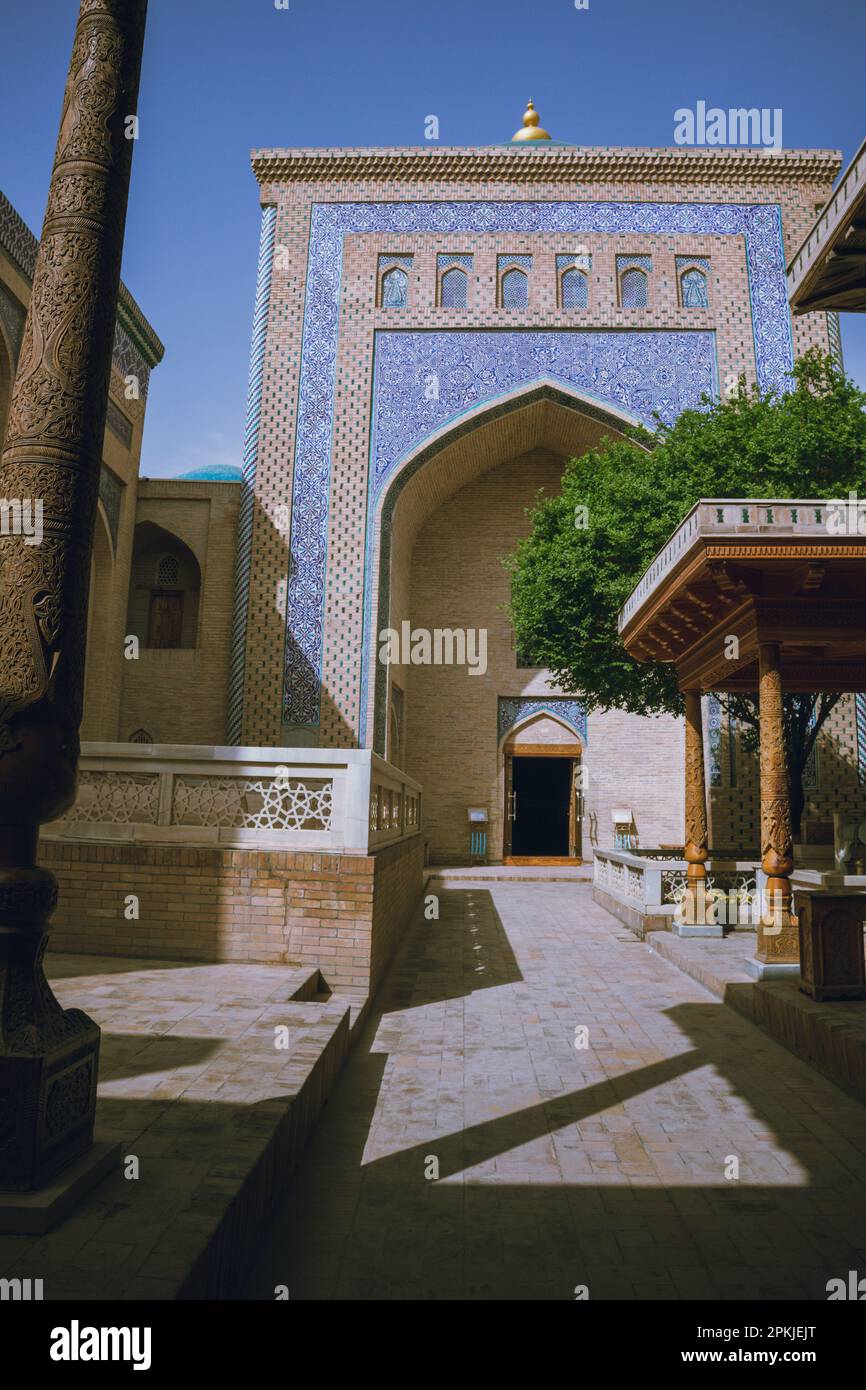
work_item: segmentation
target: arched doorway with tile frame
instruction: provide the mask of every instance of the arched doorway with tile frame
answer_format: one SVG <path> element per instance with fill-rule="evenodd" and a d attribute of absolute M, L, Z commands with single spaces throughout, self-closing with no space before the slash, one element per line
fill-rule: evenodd
<path fill-rule="evenodd" d="M 553 710 L 532 710 L 524 715 L 501 737 L 499 762 L 503 797 L 502 859 L 506 865 L 573 865 L 581 863 L 583 855 L 584 773 L 583 759 L 584 742 L 572 726 L 555 713 L 556 701 L 552 701 Z M 503 704 L 518 703 L 499 700 L 501 721 Z"/>

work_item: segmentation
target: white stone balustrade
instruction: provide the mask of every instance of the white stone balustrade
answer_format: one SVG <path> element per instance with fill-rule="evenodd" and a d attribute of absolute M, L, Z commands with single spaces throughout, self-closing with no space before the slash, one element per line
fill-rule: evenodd
<path fill-rule="evenodd" d="M 679 901 L 685 892 L 687 867 L 685 859 L 673 852 L 655 851 L 648 855 L 619 850 L 594 850 L 593 884 L 625 906 L 640 913 L 646 918 L 667 918 L 672 922 Z M 755 891 L 758 868 L 756 861 L 744 858 L 718 858 L 707 863 L 707 888 L 722 887 L 726 892 L 733 888 Z"/>
<path fill-rule="evenodd" d="M 86 743 L 82 746 L 77 802 L 64 818 L 44 827 L 46 838 L 215 846 L 245 849 L 274 848 L 363 854 L 419 833 L 421 826 L 421 789 L 418 783 L 369 750 L 185 746 L 152 744 Z"/>

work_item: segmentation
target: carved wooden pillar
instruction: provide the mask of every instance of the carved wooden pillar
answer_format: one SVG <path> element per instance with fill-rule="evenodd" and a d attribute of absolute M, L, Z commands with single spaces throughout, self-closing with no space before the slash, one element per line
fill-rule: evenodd
<path fill-rule="evenodd" d="M 760 789 L 762 870 L 767 875 L 765 909 L 758 927 L 757 960 L 768 963 L 796 963 L 799 958 L 797 930 L 791 919 L 791 894 L 790 877 L 793 867 L 793 848 L 788 774 L 784 738 L 782 693 L 779 646 L 775 643 L 760 643 L 759 653 Z"/>
<path fill-rule="evenodd" d="M 708 857 L 708 842 L 705 773 L 700 690 L 687 690 L 685 694 L 685 858 L 688 864 L 687 876 L 690 887 L 706 877 L 705 861 Z"/>
<path fill-rule="evenodd" d="M 705 862 L 708 857 L 707 815 L 701 705 L 701 695 L 699 690 L 686 690 L 685 695 L 685 843 L 684 856 L 687 862 L 687 890 L 681 909 L 685 923 L 693 926 L 705 923 L 706 910 L 704 893 L 706 882 Z"/>
<path fill-rule="evenodd" d="M 59 816 L 74 802 L 81 716 L 90 563 L 107 401 L 132 150 L 126 119 L 135 113 L 147 0 L 81 0 L 45 217 L 0 467 L 0 498 L 27 500 L 43 519 L 43 536 L 0 536 L 0 1188 L 15 1192 L 34 1189 L 88 1151 L 92 1140 L 100 1029 L 80 1010 L 63 1011 L 45 980 L 42 967 L 49 917 L 58 896 L 54 877 L 35 863 L 39 824 Z"/>

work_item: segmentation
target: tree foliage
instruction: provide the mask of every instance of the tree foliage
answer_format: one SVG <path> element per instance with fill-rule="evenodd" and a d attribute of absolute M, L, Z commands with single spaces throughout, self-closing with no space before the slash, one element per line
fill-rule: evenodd
<path fill-rule="evenodd" d="M 532 531 L 505 563 L 511 571 L 511 614 L 518 646 L 551 672 L 564 689 L 580 693 L 589 710 L 617 708 L 640 714 L 681 713 L 683 705 L 673 665 L 636 663 L 626 654 L 616 631 L 619 609 L 653 558 L 700 498 L 843 498 L 862 485 L 866 472 L 866 395 L 826 356 L 813 349 L 796 363 L 787 392 L 762 392 L 741 380 L 739 392 L 721 402 L 705 397 L 699 409 L 684 410 L 670 426 L 658 421 L 656 434 L 641 429 L 628 438 L 608 442 L 567 463 L 558 496 L 540 496 L 531 512 Z M 788 749 L 792 780 L 799 786 L 808 751 L 837 697 L 785 696 Z M 741 696 L 731 708 L 747 724 L 756 722 L 755 699 Z"/>

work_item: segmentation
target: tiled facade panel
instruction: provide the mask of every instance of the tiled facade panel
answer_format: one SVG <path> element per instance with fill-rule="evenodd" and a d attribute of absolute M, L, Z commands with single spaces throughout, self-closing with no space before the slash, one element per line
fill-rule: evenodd
<path fill-rule="evenodd" d="M 768 156 L 766 183 L 725 182 L 722 158 L 718 183 L 637 182 L 573 184 L 534 176 L 531 183 L 336 179 L 322 182 L 265 184 L 261 196 L 278 210 L 265 359 L 250 593 L 243 742 L 268 744 L 313 741 L 334 746 L 356 743 L 362 730 L 361 669 L 365 549 L 376 552 L 379 536 L 369 536 L 368 468 L 373 398 L 374 345 L 376 330 L 614 329 L 704 329 L 715 333 L 720 387 L 741 371 L 753 380 L 756 368 L 743 236 L 588 234 L 581 239 L 590 255 L 588 308 L 564 311 L 558 306 L 556 256 L 576 251 L 570 238 L 551 233 L 350 233 L 344 237 L 330 459 L 320 727 L 312 730 L 283 726 L 281 704 L 286 645 L 285 622 L 287 555 L 286 513 L 291 506 L 305 303 L 318 268 L 308 258 L 310 221 L 317 204 L 479 200 L 500 202 L 602 200 L 626 203 L 779 204 L 786 255 L 795 249 L 830 190 L 823 178 L 775 181 Z M 527 310 L 497 309 L 497 256 L 532 256 Z M 648 308 L 618 308 L 616 255 L 652 257 Z M 438 255 L 472 256 L 466 308 L 450 309 L 437 306 Z M 381 255 L 412 257 L 407 308 L 379 307 L 377 273 Z M 708 261 L 708 309 L 682 309 L 677 285 L 676 256 Z M 829 346 L 824 314 L 795 321 L 792 340 L 797 354 L 813 343 Z M 400 588 L 401 557 L 393 555 L 392 615 L 406 608 L 406 594 Z M 368 721 L 362 740 L 373 743 L 372 721 Z"/>
<path fill-rule="evenodd" d="M 295 442 L 295 423 L 301 355 L 309 230 L 309 204 L 288 196 L 278 202 L 262 389 L 259 445 L 257 458 L 252 541 L 253 558 L 249 599 L 244 694 L 244 742 L 270 746 L 299 741 L 283 734 L 278 689 L 281 685 L 286 636 L 285 597 L 289 517 L 292 501 L 292 464 Z"/>

